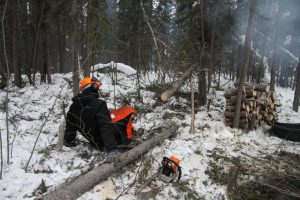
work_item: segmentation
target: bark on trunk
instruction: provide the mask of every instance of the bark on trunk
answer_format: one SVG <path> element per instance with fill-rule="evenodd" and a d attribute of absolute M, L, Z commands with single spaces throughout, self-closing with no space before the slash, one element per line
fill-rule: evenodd
<path fill-rule="evenodd" d="M 176 134 L 178 126 L 172 125 L 160 134 L 155 136 L 147 141 L 132 149 L 125 153 L 121 154 L 118 158 L 114 163 L 104 164 L 83 175 L 81 175 L 56 187 L 56 189 L 36 199 L 51 200 L 64 200 L 68 199 L 69 200 L 76 199 L 86 192 L 90 190 L 97 184 L 106 179 L 113 173 L 117 171 L 123 167 L 131 163 L 147 152 L 147 151 L 166 139 Z"/>
<path fill-rule="evenodd" d="M 294 97 L 293 106 L 293 110 L 297 112 L 298 112 L 299 105 L 300 91 L 300 55 L 299 57 L 299 61 L 297 69 L 296 87 Z"/>
<path fill-rule="evenodd" d="M 77 1 L 75 0 L 73 0 L 72 11 L 73 26 L 72 45 L 72 58 L 73 76 L 72 75 L 73 83 L 73 94 L 74 96 L 78 94 L 79 92 L 79 75 L 78 56 L 78 49 L 76 40 L 77 38 L 77 20 L 78 22 L 77 15 Z"/>
<path fill-rule="evenodd" d="M 280 4 L 281 1 L 279 1 L 279 9 L 276 16 L 275 23 L 275 31 L 273 39 L 273 53 L 272 58 L 271 71 L 270 90 L 273 91 L 275 90 L 276 74 L 276 66 L 278 62 L 277 54 L 278 44 L 278 37 L 280 25 L 280 20 L 279 16 L 281 12 L 281 10 L 280 10 L 282 6 Z"/>
<path fill-rule="evenodd" d="M 60 22 L 58 26 L 58 49 L 59 53 L 58 51 L 59 61 L 59 71 L 60 73 L 64 73 L 65 71 L 65 57 L 66 41 L 66 37 L 63 27 L 63 22 Z"/>
<path fill-rule="evenodd" d="M 17 35 L 18 31 L 18 25 L 17 27 L 18 21 L 17 5 L 16 0 L 12 0 L 14 1 L 11 1 L 12 15 L 13 26 L 12 43 L 12 54 L 13 58 L 12 59 L 12 63 L 14 71 L 14 82 L 16 86 L 21 87 L 21 71 L 19 66 L 18 65 L 17 43 L 18 39 Z"/>
<path fill-rule="evenodd" d="M 210 55 L 209 59 L 210 65 L 210 70 L 208 72 L 208 92 L 211 86 L 212 78 L 212 74 L 216 73 L 215 72 L 213 53 L 215 40 L 215 31 L 216 27 L 215 29 L 216 21 L 216 12 L 214 9 L 213 14 L 214 12 L 213 18 L 212 31 L 210 49 Z"/>
<path fill-rule="evenodd" d="M 241 74 L 240 74 L 238 91 L 237 98 L 237 102 L 236 106 L 235 115 L 233 123 L 233 127 L 236 128 L 240 127 L 239 126 L 240 112 L 241 103 L 242 91 L 246 74 L 248 70 L 249 60 L 250 55 L 251 35 L 252 28 L 254 23 L 255 13 L 257 2 L 257 0 L 251 0 L 250 4 L 249 13 L 249 17 L 246 35 L 245 41 L 244 52 L 245 52 L 243 56 L 244 60 L 243 64 L 244 64 L 242 71 L 241 69 Z"/>

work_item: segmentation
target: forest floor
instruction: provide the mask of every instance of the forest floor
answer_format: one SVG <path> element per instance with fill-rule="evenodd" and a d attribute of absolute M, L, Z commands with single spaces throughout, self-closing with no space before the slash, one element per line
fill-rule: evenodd
<path fill-rule="evenodd" d="M 176 137 L 164 142 L 150 151 L 133 164 L 123 168 L 108 179 L 93 188 L 78 199 L 228 199 L 292 199 L 299 195 L 300 173 L 300 143 L 286 141 L 270 135 L 269 126 L 265 125 L 253 131 L 244 131 L 226 127 L 223 122 L 223 115 L 225 100 L 223 96 L 225 90 L 233 85 L 222 79 L 221 89 L 213 91 L 210 96 L 213 103 L 209 110 L 202 106 L 195 115 L 195 133 L 190 134 L 191 115 L 189 85 L 185 85 L 177 95 L 171 98 L 168 103 L 163 103 L 159 100 L 160 92 L 167 86 L 156 84 L 157 74 L 149 73 L 142 77 L 141 84 L 141 99 L 137 98 L 137 86 L 135 76 L 130 76 L 118 73 L 118 82 L 114 87 L 110 75 L 99 73 L 94 73 L 103 82 L 102 89 L 109 108 L 119 107 L 125 103 L 136 107 L 139 114 L 135 127 L 145 128 L 145 136 L 158 133 L 163 125 L 173 122 L 180 126 L 179 132 Z M 69 178 L 90 170 L 95 166 L 101 165 L 105 156 L 105 152 L 100 152 L 92 148 L 84 138 L 79 136 L 81 144 L 73 148 L 63 147 L 62 151 L 56 151 L 59 124 L 63 118 L 62 113 L 63 102 L 70 106 L 72 94 L 70 82 L 72 74 L 53 74 L 53 84 L 38 84 L 34 86 L 27 85 L 21 89 L 13 87 L 9 88 L 10 165 L 6 161 L 5 91 L 0 89 L 0 123 L 4 160 L 2 180 L 0 180 L 0 199 L 33 199 L 44 192 L 52 189 Z M 154 179 L 141 193 L 137 193 L 143 183 L 157 171 L 164 156 L 168 157 L 174 155 L 181 159 L 182 177 L 179 182 L 167 183 Z M 278 122 L 300 123 L 300 114 L 291 110 L 294 91 L 290 89 L 276 88 L 281 106 L 278 110 Z M 26 171 L 25 170 L 38 134 L 44 122 L 47 122 L 43 128 Z M 48 114 L 54 103 L 53 111 Z M 116 102 L 114 106 L 114 95 Z"/>

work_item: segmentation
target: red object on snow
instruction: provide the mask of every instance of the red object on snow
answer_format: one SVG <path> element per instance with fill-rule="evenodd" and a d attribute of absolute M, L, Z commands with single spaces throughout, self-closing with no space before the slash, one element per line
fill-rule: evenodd
<path fill-rule="evenodd" d="M 126 130 L 127 134 L 127 138 L 132 138 L 133 134 L 132 127 L 133 129 L 132 124 L 134 120 L 134 117 L 136 114 L 137 113 L 135 109 L 131 107 L 127 106 L 124 106 L 122 107 L 111 111 L 111 115 L 112 123 L 116 123 L 121 120 L 125 118 L 130 115 L 132 115 L 127 125 Z"/>

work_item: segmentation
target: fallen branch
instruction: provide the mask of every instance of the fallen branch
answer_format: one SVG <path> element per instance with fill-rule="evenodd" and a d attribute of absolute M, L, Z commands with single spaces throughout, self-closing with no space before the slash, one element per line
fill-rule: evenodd
<path fill-rule="evenodd" d="M 39 200 L 43 199 L 44 200 L 63 200 L 67 199 L 69 200 L 76 199 L 86 192 L 90 190 L 97 184 L 106 179 L 113 173 L 117 171 L 123 167 L 131 163 L 147 152 L 147 151 L 166 139 L 176 134 L 179 126 L 172 124 L 163 132 L 155 136 L 134 148 L 125 153 L 121 154 L 118 158 L 116 162 L 112 163 L 104 164 L 83 175 L 80 175 L 58 186 L 52 191 L 49 192 L 42 196 L 37 198 Z"/>

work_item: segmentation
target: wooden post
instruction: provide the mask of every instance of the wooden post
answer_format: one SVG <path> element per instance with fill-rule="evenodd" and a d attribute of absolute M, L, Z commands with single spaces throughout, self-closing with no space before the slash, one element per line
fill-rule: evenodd
<path fill-rule="evenodd" d="M 194 90 L 193 81 L 192 74 L 190 78 L 191 94 L 191 111 L 192 109 L 191 118 L 191 127 L 190 132 L 193 134 L 195 130 L 195 113 L 194 98 Z"/>

